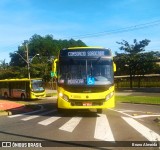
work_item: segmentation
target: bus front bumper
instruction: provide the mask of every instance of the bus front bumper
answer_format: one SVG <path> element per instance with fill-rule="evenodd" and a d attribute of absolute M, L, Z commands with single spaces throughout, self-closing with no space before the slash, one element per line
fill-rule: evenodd
<path fill-rule="evenodd" d="M 86 99 L 82 99 L 84 100 L 78 99 L 80 100 L 76 99 L 68 99 L 62 96 L 63 97 L 59 96 L 58 97 L 57 104 L 58 102 L 58 108 L 69 109 L 100 109 L 111 108 L 115 107 L 115 103 L 114 92 L 113 94 L 110 98 L 106 100 L 107 99 L 92 99 L 94 100 L 88 99 L 90 100 Z"/>

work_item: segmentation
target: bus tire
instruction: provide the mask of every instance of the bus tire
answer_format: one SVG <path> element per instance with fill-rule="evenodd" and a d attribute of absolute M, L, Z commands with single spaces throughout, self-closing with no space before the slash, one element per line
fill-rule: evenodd
<path fill-rule="evenodd" d="M 56 105 L 57 111 L 58 109 L 58 101 L 57 99 Z"/>
<path fill-rule="evenodd" d="M 8 97 L 8 95 L 5 91 L 4 96 L 4 98 L 7 99 Z"/>
<path fill-rule="evenodd" d="M 103 110 L 101 109 L 97 109 L 97 113 L 102 114 L 103 112 Z"/>
<path fill-rule="evenodd" d="M 58 107 L 58 100 L 57 98 L 56 106 L 57 110 L 59 113 L 63 113 L 63 109 Z"/>
<path fill-rule="evenodd" d="M 21 94 L 21 99 L 24 100 L 25 100 L 25 95 L 23 94 Z"/>

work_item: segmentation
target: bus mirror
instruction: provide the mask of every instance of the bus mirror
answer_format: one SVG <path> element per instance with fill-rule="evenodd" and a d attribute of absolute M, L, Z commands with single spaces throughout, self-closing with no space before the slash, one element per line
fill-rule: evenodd
<path fill-rule="evenodd" d="M 52 68 L 52 76 L 56 78 L 57 78 L 57 65 L 58 59 L 56 59 L 53 61 Z"/>
<path fill-rule="evenodd" d="M 116 65 L 113 61 L 113 69 L 115 73 L 116 71 Z"/>

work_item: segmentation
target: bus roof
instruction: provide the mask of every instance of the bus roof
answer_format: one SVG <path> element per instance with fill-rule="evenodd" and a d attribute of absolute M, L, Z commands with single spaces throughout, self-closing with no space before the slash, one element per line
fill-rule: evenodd
<path fill-rule="evenodd" d="M 106 49 L 106 48 L 98 46 L 87 46 L 85 47 L 75 47 L 63 48 L 66 49 L 70 50 L 79 49 Z M 107 47 L 107 49 L 108 49 L 108 48 Z"/>
<path fill-rule="evenodd" d="M 96 48 L 100 49 L 104 49 L 104 47 L 94 46 L 88 46 L 84 47 L 70 47 L 66 49 L 92 49 Z"/>
<path fill-rule="evenodd" d="M 17 81 L 17 82 L 21 81 L 25 81 L 36 80 L 41 80 L 41 78 L 35 78 L 31 79 L 25 78 L 20 79 L 16 78 L 17 79 L 6 79 L 0 80 L 0 82 L 12 82 Z"/>

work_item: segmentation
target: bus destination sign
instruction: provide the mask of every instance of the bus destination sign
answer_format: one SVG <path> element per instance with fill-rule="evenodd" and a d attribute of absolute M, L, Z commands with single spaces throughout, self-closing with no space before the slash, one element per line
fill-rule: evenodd
<path fill-rule="evenodd" d="M 105 56 L 105 55 L 104 51 L 76 51 L 72 52 L 68 52 L 68 56 L 74 57 L 75 55 L 75 57 L 78 56 L 83 56 L 81 57 L 85 56 L 89 56 L 87 57 L 94 56 Z"/>
<path fill-rule="evenodd" d="M 67 51 L 61 51 L 61 56 L 64 57 L 62 56 L 73 57 L 100 57 L 107 56 L 111 56 L 111 54 L 109 50 L 69 50 Z"/>

